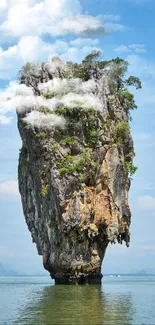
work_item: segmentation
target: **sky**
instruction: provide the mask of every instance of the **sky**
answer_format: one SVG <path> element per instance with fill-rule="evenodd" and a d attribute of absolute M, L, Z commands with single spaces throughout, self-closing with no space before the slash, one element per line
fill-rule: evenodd
<path fill-rule="evenodd" d="M 144 269 L 155 273 L 155 175 L 154 171 L 155 149 L 155 55 L 154 30 L 155 0 L 59 0 L 55 1 L 49 0 L 0 0 L 0 100 L 8 86 L 17 79 L 17 74 L 21 66 L 28 61 L 36 62 L 49 60 L 53 55 L 59 55 L 63 60 L 68 61 L 80 62 L 85 56 L 94 50 L 102 50 L 103 59 L 110 59 L 119 56 L 129 62 L 129 74 L 141 78 L 143 89 L 138 91 L 133 90 L 138 108 L 132 114 L 133 120 L 131 124 L 131 128 L 135 146 L 136 157 L 134 163 L 139 168 L 133 179 L 130 194 L 130 205 L 132 213 L 131 236 L 131 245 L 128 249 L 123 245 L 117 245 L 109 246 L 102 267 L 104 273 L 129 273 Z M 18 272 L 31 274 L 44 272 L 42 265 L 42 259 L 38 256 L 36 248 L 32 241 L 24 219 L 17 183 L 17 176 L 19 149 L 21 148 L 21 141 L 18 132 L 15 108 L 3 107 L 0 102 L 0 260 L 6 268 L 13 269 Z"/>

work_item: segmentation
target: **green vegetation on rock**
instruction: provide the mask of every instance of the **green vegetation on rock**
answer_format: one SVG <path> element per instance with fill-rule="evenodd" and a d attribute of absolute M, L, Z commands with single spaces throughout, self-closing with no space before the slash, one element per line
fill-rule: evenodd
<path fill-rule="evenodd" d="M 128 91 L 124 89 L 125 90 L 119 90 L 118 92 L 118 96 L 122 105 L 124 106 L 124 110 L 125 109 L 127 113 L 131 110 L 137 109 L 137 106 L 134 99 L 134 95 L 132 94 Z"/>
<path fill-rule="evenodd" d="M 92 149 L 83 149 L 81 154 L 77 157 L 78 156 L 73 156 L 66 154 L 65 154 L 63 159 L 58 163 L 59 168 L 58 170 L 61 176 L 62 175 L 73 175 L 77 177 L 80 181 L 84 181 L 84 179 L 86 180 L 89 174 L 90 183 L 95 186 L 95 181 L 97 169 L 101 166 L 100 165 L 94 158 Z"/>
<path fill-rule="evenodd" d="M 120 145 L 123 145 L 128 138 L 130 130 L 129 124 L 126 122 L 121 122 L 117 123 L 113 128 L 112 131 L 112 142 Z"/>
<path fill-rule="evenodd" d="M 75 136 L 68 136 L 59 142 L 61 143 L 61 144 L 70 146 L 74 144 L 77 139 L 77 137 Z"/>
<path fill-rule="evenodd" d="M 52 114 L 52 112 L 47 108 L 49 107 L 44 106 L 40 106 L 39 110 L 40 112 L 46 114 L 44 115 Z"/>
<path fill-rule="evenodd" d="M 36 136 L 39 138 L 44 138 L 46 135 L 47 134 L 43 131 L 40 131 Z"/>
<path fill-rule="evenodd" d="M 21 69 L 18 74 L 18 78 L 20 82 L 21 83 L 25 83 L 25 81 L 29 75 L 30 75 L 33 69 L 34 66 L 35 65 L 30 62 L 27 62 Z"/>
<path fill-rule="evenodd" d="M 55 144 L 51 147 L 51 150 L 54 156 L 58 151 L 58 146 L 59 145 Z"/>
<path fill-rule="evenodd" d="M 56 92 L 47 92 L 49 93 L 44 93 L 43 96 L 44 97 L 47 99 L 51 99 L 57 96 L 59 94 Z"/>
<path fill-rule="evenodd" d="M 42 185 L 42 189 L 41 193 L 44 198 L 48 193 L 48 191 L 49 185 L 44 185 L 43 187 Z"/>
<path fill-rule="evenodd" d="M 129 162 L 125 162 L 125 168 L 129 175 L 129 177 L 131 177 L 135 174 L 138 169 L 138 167 L 134 166 L 133 162 L 131 161 Z"/>

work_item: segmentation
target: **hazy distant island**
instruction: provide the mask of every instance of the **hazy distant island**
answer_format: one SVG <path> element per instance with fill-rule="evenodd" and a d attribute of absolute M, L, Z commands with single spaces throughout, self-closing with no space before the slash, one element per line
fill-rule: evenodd
<path fill-rule="evenodd" d="M 19 162 L 19 186 L 25 218 L 33 240 L 37 244 L 38 253 L 43 256 L 43 264 L 57 284 L 86 284 L 101 283 L 101 266 L 108 244 L 117 242 L 121 244 L 125 242 L 128 248 L 130 240 L 130 227 L 131 215 L 128 200 L 128 192 L 130 187 L 131 179 L 137 168 L 133 165 L 134 151 L 133 142 L 130 130 L 131 110 L 137 108 L 133 96 L 127 88 L 134 85 L 138 89 L 142 87 L 139 79 L 132 76 L 125 78 L 128 66 L 127 62 L 119 58 L 108 61 L 102 61 L 100 52 L 94 51 L 83 60 L 81 64 L 70 62 L 65 63 L 56 56 L 49 62 L 39 64 L 27 63 L 21 70 L 19 74 L 18 101 L 17 110 L 19 131 L 22 139 L 22 147 Z"/>
<path fill-rule="evenodd" d="M 33 274 L 23 273 L 17 272 L 13 270 L 8 270 L 4 267 L 2 263 L 0 263 L 0 277 L 9 277 L 7 276 L 15 277 L 26 276 L 41 277 L 48 276 L 48 273 L 44 272 L 38 272 Z M 143 270 L 145 269 L 134 272 L 133 271 L 128 274 L 126 273 L 118 273 L 120 274 L 115 273 L 111 273 L 103 274 L 103 276 L 115 276 L 115 277 L 119 275 L 120 276 L 148 276 L 155 275 L 155 270 Z"/>
<path fill-rule="evenodd" d="M 18 274 L 18 273 L 12 270 L 6 270 L 2 264 L 1 262 L 0 265 L 0 276 L 17 276 Z"/>
<path fill-rule="evenodd" d="M 10 270 L 4 267 L 2 263 L 0 261 L 0 277 L 6 277 L 4 276 L 8 277 L 7 276 L 11 277 L 9 276 L 13 277 L 16 276 L 14 277 L 23 276 L 45 276 L 49 275 L 45 272 L 42 272 L 31 274 L 18 272 L 13 270 Z"/>

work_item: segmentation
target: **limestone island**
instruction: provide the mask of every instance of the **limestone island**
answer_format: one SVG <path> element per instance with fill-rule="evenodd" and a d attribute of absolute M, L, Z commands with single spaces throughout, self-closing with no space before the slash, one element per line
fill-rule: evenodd
<path fill-rule="evenodd" d="M 22 89 L 22 103 L 17 110 L 19 131 L 22 139 L 22 146 L 19 159 L 19 186 L 25 218 L 33 240 L 36 244 L 39 255 L 42 255 L 44 268 L 49 271 L 56 284 L 100 284 L 102 279 L 101 266 L 108 244 L 125 241 L 128 248 L 130 240 L 130 227 L 131 215 L 128 200 L 128 194 L 132 176 L 138 168 L 133 165 L 134 150 L 132 137 L 130 131 L 131 110 L 136 108 L 134 97 L 128 90 L 128 86 L 134 86 L 138 89 L 142 87 L 139 78 L 131 76 L 125 79 L 128 66 L 128 62 L 118 58 L 108 61 L 102 61 L 100 52 L 94 51 L 83 60 L 81 64 L 70 62 L 64 63 L 58 56 L 45 63 L 26 63 L 19 72 L 19 82 Z"/>

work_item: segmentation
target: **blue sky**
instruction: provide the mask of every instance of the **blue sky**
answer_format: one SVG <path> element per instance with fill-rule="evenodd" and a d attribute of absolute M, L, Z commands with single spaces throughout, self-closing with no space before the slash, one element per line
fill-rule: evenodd
<path fill-rule="evenodd" d="M 114 273 L 129 272 L 141 269 L 155 270 L 155 180 L 154 166 L 155 152 L 155 87 L 154 30 L 155 0 L 63 0 L 55 2 L 48 0 L 0 0 L 0 134 L 0 260 L 7 268 L 27 273 L 44 272 L 42 265 L 41 257 L 37 257 L 37 252 L 25 223 L 17 187 L 17 170 L 19 150 L 21 143 L 17 128 L 15 109 L 2 104 L 3 98 L 11 87 L 10 82 L 16 81 L 17 72 L 26 61 L 35 61 L 46 60 L 56 54 L 65 60 L 79 61 L 94 49 L 101 49 L 103 53 L 103 58 L 108 59 L 118 56 L 128 60 L 130 64 L 129 74 L 138 76 L 142 81 L 143 89 L 137 92 L 133 89 L 139 109 L 132 113 L 133 121 L 131 125 L 136 154 L 135 163 L 138 167 L 138 171 L 134 178 L 130 192 L 130 203 L 132 214 L 131 237 L 131 246 L 128 250 L 124 245 L 109 246 L 103 265 L 104 273 Z"/>

